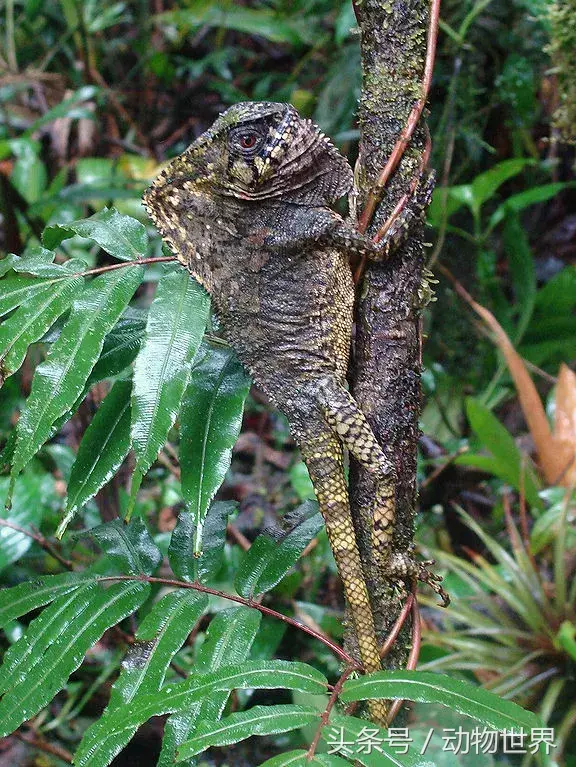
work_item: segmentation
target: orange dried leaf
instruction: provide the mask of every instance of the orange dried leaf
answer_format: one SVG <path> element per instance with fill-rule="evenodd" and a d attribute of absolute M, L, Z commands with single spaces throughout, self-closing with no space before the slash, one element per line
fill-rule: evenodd
<path fill-rule="evenodd" d="M 566 458 L 566 464 L 561 484 L 568 487 L 576 485 L 576 375 L 566 364 L 562 363 L 559 373 L 555 401 L 555 416 L 554 439 L 561 447 L 562 453 Z"/>

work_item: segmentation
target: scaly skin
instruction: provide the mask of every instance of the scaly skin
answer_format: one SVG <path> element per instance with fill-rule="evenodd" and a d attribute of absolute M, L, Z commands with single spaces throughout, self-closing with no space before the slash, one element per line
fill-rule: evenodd
<path fill-rule="evenodd" d="M 210 294 L 220 322 L 219 332 L 232 346 L 258 386 L 287 417 L 311 477 L 350 608 L 362 663 L 367 673 L 381 669 L 380 654 L 365 580 L 352 522 L 343 467 L 343 446 L 377 476 L 378 500 L 375 510 L 373 539 L 384 568 L 395 569 L 391 549 L 394 520 L 394 476 L 361 410 L 345 388 L 352 326 L 354 289 L 349 261 L 350 253 L 366 254 L 372 258 L 383 258 L 399 234 L 400 226 L 376 247 L 328 207 L 352 187 L 352 172 L 347 162 L 310 121 L 301 119 L 290 105 L 263 102 L 238 104 L 225 111 L 213 126 L 163 171 L 143 197 L 150 216 L 177 257 Z M 371 701 L 370 712 L 375 721 L 384 723 L 386 711 L 384 701 Z M 407 556 L 395 577 L 412 577 L 418 567 Z"/>

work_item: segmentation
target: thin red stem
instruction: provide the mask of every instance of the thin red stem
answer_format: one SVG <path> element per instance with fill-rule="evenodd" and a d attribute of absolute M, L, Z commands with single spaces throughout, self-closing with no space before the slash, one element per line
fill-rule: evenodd
<path fill-rule="evenodd" d="M 339 679 L 333 688 L 325 709 L 321 716 L 320 721 L 306 756 L 306 761 L 312 761 L 321 736 L 322 730 L 328 723 L 331 712 L 342 690 L 343 685 L 352 672 L 358 669 L 356 666 L 348 666 L 343 671 Z"/>
<path fill-rule="evenodd" d="M 36 533 L 20 526 L 8 520 L 0 519 L 0 526 L 12 529 L 31 538 L 38 543 L 40 547 L 46 551 L 51 556 L 55 559 L 67 569 L 72 570 L 73 568 L 73 564 L 71 560 L 64 558 L 48 540 L 40 533 Z"/>
<path fill-rule="evenodd" d="M 99 582 L 112 581 L 141 581 L 151 583 L 156 583 L 179 588 L 185 588 L 212 595 L 255 609 L 268 616 L 272 617 L 308 634 L 321 642 L 330 649 L 343 661 L 357 670 L 361 669 L 358 663 L 340 647 L 324 635 L 288 616 L 248 599 L 226 593 L 195 582 L 193 583 L 164 578 L 140 575 L 118 575 L 114 576 L 98 577 Z"/>
<path fill-rule="evenodd" d="M 143 265 L 155 263 L 176 261 L 177 260 L 175 256 L 163 256 L 161 257 L 154 257 L 127 261 L 119 263 L 96 268 L 81 272 L 76 273 L 72 276 L 88 276 L 102 273 L 118 269 L 136 265 Z"/>
<path fill-rule="evenodd" d="M 417 665 L 421 647 L 422 634 L 421 619 L 419 608 L 416 596 L 417 592 L 417 584 L 414 582 L 412 590 L 412 635 L 411 648 L 406 667 L 407 670 L 415 670 Z M 389 727 L 400 710 L 404 702 L 400 699 L 394 701 L 389 710 L 387 721 L 387 726 Z"/>
<path fill-rule="evenodd" d="M 413 134 L 422 114 L 427 99 L 431 84 L 437 43 L 440 0 L 431 0 L 430 13 L 430 20 L 428 30 L 426 57 L 422 85 L 422 92 L 420 97 L 415 103 L 411 111 L 406 124 L 376 182 L 370 192 L 364 209 L 361 214 L 358 224 L 359 231 L 363 233 L 367 230 L 372 220 L 375 211 L 381 199 L 383 191 L 390 177 L 397 167 Z"/>

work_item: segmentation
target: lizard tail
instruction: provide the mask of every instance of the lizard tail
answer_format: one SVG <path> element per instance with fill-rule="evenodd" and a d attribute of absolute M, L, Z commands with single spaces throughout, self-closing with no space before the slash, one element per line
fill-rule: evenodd
<path fill-rule="evenodd" d="M 381 670 L 380 652 L 374 625 L 372 611 L 351 516 L 344 470 L 342 444 L 335 435 L 328 434 L 302 446 L 302 454 L 314 486 L 320 509 L 325 521 L 328 536 L 342 582 L 352 618 L 362 664 L 366 673 Z M 387 706 L 384 700 L 373 700 L 368 702 L 369 713 L 376 724 L 386 724 Z"/>

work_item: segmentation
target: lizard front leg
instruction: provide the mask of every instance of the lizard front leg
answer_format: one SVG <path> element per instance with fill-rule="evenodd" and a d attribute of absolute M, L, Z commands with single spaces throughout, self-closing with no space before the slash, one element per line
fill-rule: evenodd
<path fill-rule="evenodd" d="M 449 604 L 449 597 L 441 585 L 441 577 L 430 571 L 427 567 L 434 562 L 419 562 L 408 552 L 394 552 L 392 543 L 396 518 L 395 503 L 395 472 L 378 442 L 365 416 L 348 391 L 332 378 L 325 378 L 319 390 L 320 405 L 327 422 L 344 445 L 361 464 L 374 475 L 376 482 L 376 490 L 373 514 L 372 535 L 372 544 L 376 559 L 388 579 L 392 581 L 417 579 L 426 583 L 441 597 L 445 606 Z"/>
<path fill-rule="evenodd" d="M 301 451 L 313 484 L 321 512 L 324 518 L 327 532 L 352 618 L 362 664 L 367 674 L 381 669 L 380 653 L 373 620 L 372 611 L 351 516 L 343 462 L 343 449 L 340 440 L 329 430 L 301 440 Z M 370 717 L 378 724 L 385 725 L 387 710 L 384 700 L 373 700 L 368 703 Z"/>

